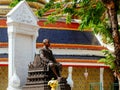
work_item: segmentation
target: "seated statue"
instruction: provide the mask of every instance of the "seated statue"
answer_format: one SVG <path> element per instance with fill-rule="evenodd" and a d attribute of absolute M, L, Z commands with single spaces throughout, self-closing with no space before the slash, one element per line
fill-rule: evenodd
<path fill-rule="evenodd" d="M 58 63 L 55 58 L 52 52 L 49 47 L 50 47 L 50 41 L 48 39 L 44 39 L 43 42 L 44 47 L 43 45 L 43 47 L 39 52 L 41 60 L 43 60 L 47 65 L 53 72 L 56 76 L 58 80 L 59 79 L 61 78 L 62 64 Z"/>
<path fill-rule="evenodd" d="M 22 90 L 50 90 L 50 87 L 48 85 L 48 81 L 52 79 L 53 78 L 58 80 L 60 86 L 60 90 L 71 90 L 70 86 L 67 83 L 66 78 L 62 77 L 61 76 L 62 66 L 63 65 L 56 61 L 56 60 L 52 52 L 49 48 L 50 47 L 50 43 L 48 39 L 44 39 L 43 41 L 43 45 L 44 45 L 42 49 L 40 49 L 39 54 L 35 54 L 34 61 L 29 63 L 31 64 L 28 65 L 28 75 L 26 84 L 23 88 Z"/>

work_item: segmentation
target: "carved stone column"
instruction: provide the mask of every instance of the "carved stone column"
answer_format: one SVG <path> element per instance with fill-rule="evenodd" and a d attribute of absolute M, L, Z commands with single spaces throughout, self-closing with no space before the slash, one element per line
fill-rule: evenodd
<path fill-rule="evenodd" d="M 104 68 L 100 68 L 100 81 L 102 88 L 102 90 L 104 90 Z"/>
<path fill-rule="evenodd" d="M 72 75 L 72 70 L 73 68 L 72 67 L 68 67 L 68 74 L 67 83 L 71 86 L 69 87 L 73 88 L 73 84 Z"/>
<path fill-rule="evenodd" d="M 9 81 L 7 90 L 21 90 L 21 88 L 25 83 L 26 77 L 27 77 L 28 63 L 32 61 L 33 61 L 36 49 L 36 39 L 38 35 L 38 28 L 39 28 L 37 24 L 37 19 L 29 6 L 26 2 L 25 0 L 23 1 L 22 1 L 11 10 L 7 15 L 8 34 L 8 41 L 9 47 L 8 45 L 9 50 L 8 52 L 9 56 L 8 58 L 9 66 L 8 75 L 9 73 L 8 81 L 8 83 Z M 16 87 L 12 87 L 10 82 L 11 78 L 13 78 L 13 80 L 19 80 L 20 78 L 20 85 L 17 85 Z M 9 88 L 11 87 L 14 89 Z M 17 78 L 17 79 L 14 78 L 18 77 Z M 16 69 L 16 73 L 15 71 Z M 17 86 L 21 86 L 19 87 Z"/>

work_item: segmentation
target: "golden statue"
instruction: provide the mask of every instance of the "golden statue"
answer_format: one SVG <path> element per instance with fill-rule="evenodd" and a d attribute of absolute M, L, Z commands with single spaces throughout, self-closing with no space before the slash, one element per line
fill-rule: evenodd
<path fill-rule="evenodd" d="M 48 84 L 51 88 L 51 90 L 56 90 L 56 89 L 58 85 L 58 81 L 53 79 L 49 81 Z"/>

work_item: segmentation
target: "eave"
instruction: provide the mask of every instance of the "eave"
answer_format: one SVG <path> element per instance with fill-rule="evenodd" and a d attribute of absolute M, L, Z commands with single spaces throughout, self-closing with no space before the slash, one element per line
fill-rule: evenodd
<path fill-rule="evenodd" d="M 94 50 L 99 50 L 108 49 L 102 46 L 94 45 L 87 45 L 73 44 L 58 44 L 52 43 L 51 46 L 51 48 L 60 48 L 58 49 L 62 48 L 67 49 L 65 48 L 70 49 L 81 49 Z M 4 48 L 3 47 L 7 48 L 8 47 L 8 43 L 4 42 L 5 43 L 1 42 L 0 43 L 0 48 Z M 44 45 L 42 43 L 36 43 L 36 48 L 40 48 Z"/>
<path fill-rule="evenodd" d="M 70 30 L 78 30 L 79 24 L 77 22 L 73 22 L 70 24 L 66 24 L 65 21 L 59 21 L 55 23 L 51 24 L 53 23 L 45 25 L 46 20 L 40 20 L 39 19 L 38 24 L 40 27 L 40 28 L 44 28 L 57 29 Z M 0 27 L 4 28 L 5 27 L 6 28 L 7 27 L 6 20 L 7 22 L 6 18 L 0 18 Z"/>
<path fill-rule="evenodd" d="M 63 67 L 80 67 L 78 68 L 82 67 L 81 68 L 85 67 L 90 68 L 109 68 L 109 66 L 104 64 L 105 63 L 98 63 L 97 60 L 77 60 L 79 59 L 72 61 L 74 60 L 68 59 L 57 59 L 57 61 L 61 63 Z M 8 66 L 9 65 L 8 62 L 8 58 L 0 58 L 0 66 Z"/>

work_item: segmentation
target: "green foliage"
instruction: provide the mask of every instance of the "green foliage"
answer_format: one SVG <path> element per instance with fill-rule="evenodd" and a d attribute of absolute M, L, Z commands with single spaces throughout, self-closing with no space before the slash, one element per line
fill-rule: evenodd
<path fill-rule="evenodd" d="M 80 29 L 81 27 L 81 29 L 84 28 L 91 27 L 92 26 L 93 28 L 93 25 L 97 25 L 102 22 L 101 19 L 102 16 L 105 11 L 105 9 L 103 5 L 100 1 L 96 2 L 92 2 L 89 0 L 84 0 L 86 1 L 82 0 L 84 1 L 79 4 L 81 8 L 78 10 L 80 11 L 78 11 L 82 21 Z"/>
<path fill-rule="evenodd" d="M 38 17 L 39 17 L 39 18 L 43 16 L 43 14 L 49 10 L 54 8 L 54 4 L 53 0 L 50 0 L 50 2 L 45 4 L 44 8 L 42 9 L 40 9 L 36 12 Z M 59 7 L 59 5 L 55 6 L 58 7 Z M 50 18 L 52 16 L 47 17 Z M 50 20 L 52 19 L 47 19 Z"/>
<path fill-rule="evenodd" d="M 66 16 L 66 23 L 69 24 L 71 23 L 72 17 L 70 14 Z"/>
<path fill-rule="evenodd" d="M 66 7 L 63 11 L 65 13 L 73 14 L 74 13 L 74 9 L 70 7 Z"/>
<path fill-rule="evenodd" d="M 12 3 L 10 3 L 10 7 L 13 7 L 18 4 L 21 0 L 12 0 Z"/>
<path fill-rule="evenodd" d="M 75 16 L 83 22 L 80 22 L 79 30 L 89 29 L 91 28 L 95 34 L 99 34 L 103 36 L 102 39 L 104 43 L 109 44 L 107 43 L 112 43 L 113 41 L 111 31 L 111 27 L 107 24 L 110 24 L 106 22 L 108 22 L 108 20 L 106 17 L 105 19 L 106 9 L 101 1 L 97 0 L 79 0 L 81 1 L 76 0 L 72 0 L 72 2 L 68 1 L 70 0 L 65 0 L 64 2 L 60 2 L 54 3 L 54 1 L 52 0 L 48 3 L 47 3 L 43 9 L 38 10 L 37 14 L 40 18 L 41 17 L 43 16 L 45 12 L 49 11 L 50 9 L 54 9 L 54 13 L 53 11 L 49 17 L 48 15 L 48 19 L 47 23 L 54 22 L 56 21 L 54 20 L 58 20 L 61 17 L 65 15 L 66 15 L 66 23 L 71 23 L 73 15 L 74 16 Z"/>
<path fill-rule="evenodd" d="M 46 3 L 45 8 L 45 9 L 49 10 L 49 9 L 53 8 L 54 4 L 53 2 L 49 2 L 51 3 Z"/>
<path fill-rule="evenodd" d="M 106 22 L 108 22 L 108 19 L 105 18 L 106 9 L 101 1 L 97 0 L 98 1 L 94 0 L 90 1 L 92 0 L 82 0 L 84 1 L 79 3 L 79 4 L 81 8 L 80 7 L 78 11 L 78 15 L 79 15 L 82 22 L 80 24 L 79 30 L 82 30 L 86 28 L 91 28 L 95 34 L 100 34 L 102 37 L 103 42 L 106 43 L 112 43 L 113 41 L 112 37 L 111 30 L 110 26 L 107 24 L 110 24 Z"/>
<path fill-rule="evenodd" d="M 57 18 L 51 15 L 49 16 L 48 16 L 47 20 L 48 18 L 48 22 L 46 22 L 46 24 L 49 23 L 55 23 L 57 19 Z"/>
<path fill-rule="evenodd" d="M 56 3 L 55 6 L 56 9 L 61 7 L 61 4 L 60 3 Z"/>
<path fill-rule="evenodd" d="M 38 10 L 36 14 L 37 16 L 42 17 L 44 13 L 44 10 Z"/>
<path fill-rule="evenodd" d="M 98 25 L 94 25 L 93 28 L 93 32 L 96 34 L 98 34 L 102 36 L 102 41 L 107 44 L 112 44 L 113 42 L 112 35 L 110 31 L 111 31 L 111 30 L 110 26 L 106 23 L 105 22 L 103 23 L 99 23 Z"/>
<path fill-rule="evenodd" d="M 11 4 L 10 2 L 10 7 L 14 7 L 15 6 L 21 1 L 23 0 L 12 0 Z M 25 0 L 28 1 L 33 2 L 37 2 L 39 0 Z"/>
<path fill-rule="evenodd" d="M 105 64 L 110 66 L 110 68 L 114 70 L 116 67 L 114 61 L 115 61 L 115 57 L 112 53 L 107 50 L 103 50 L 103 52 L 105 56 L 106 57 L 101 59 L 97 62 L 100 62 L 105 63 Z"/>

